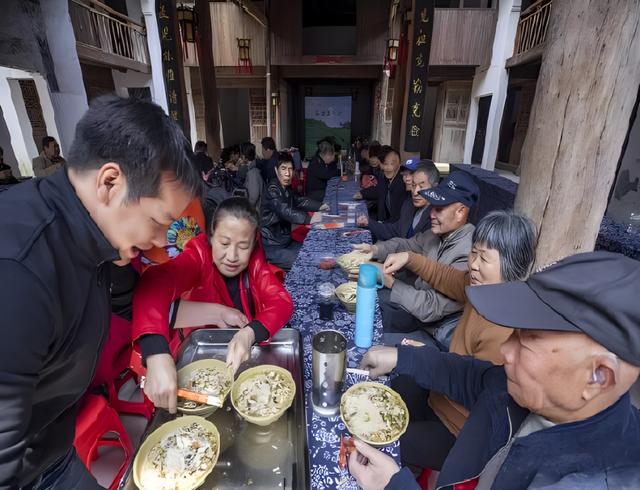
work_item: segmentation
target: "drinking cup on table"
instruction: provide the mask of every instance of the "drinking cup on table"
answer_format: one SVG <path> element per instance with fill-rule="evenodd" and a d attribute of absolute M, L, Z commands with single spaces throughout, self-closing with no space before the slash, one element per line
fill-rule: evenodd
<path fill-rule="evenodd" d="M 317 296 L 319 308 L 319 318 L 325 321 L 329 321 L 333 320 L 333 314 L 335 299 L 335 286 L 330 283 L 323 283 L 319 285 Z"/>
<path fill-rule="evenodd" d="M 344 382 L 346 359 L 346 352 L 347 342 L 345 338 L 340 332 L 333 330 L 325 330 L 316 334 L 312 340 L 312 405 L 315 412 L 322 416 L 332 416 L 338 413 Z"/>

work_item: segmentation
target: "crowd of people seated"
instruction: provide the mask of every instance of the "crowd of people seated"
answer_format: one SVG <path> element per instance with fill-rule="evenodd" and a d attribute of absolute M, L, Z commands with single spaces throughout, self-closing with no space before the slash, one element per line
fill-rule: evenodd
<path fill-rule="evenodd" d="M 497 210 L 475 220 L 480 191 L 471 175 L 457 170 L 442 178 L 432 160 L 414 158 L 402 162 L 399 151 L 359 136 L 345 153 L 331 136 L 321 140 L 305 171 L 295 150 L 278 151 L 272 137 L 261 139 L 259 158 L 252 142 L 225 147 L 218 160 L 210 157 L 206 142 L 196 142 L 193 151 L 180 130 L 160 108 L 144 101 L 107 96 L 97 99 L 80 121 L 66 162 L 61 161 L 57 141 L 48 138 L 34 167 L 41 176 L 0 194 L 0 273 L 12 282 L 0 298 L 0 308 L 9 324 L 0 347 L 0 487 L 37 489 L 100 488 L 72 448 L 76 411 L 89 386 L 98 387 L 110 353 L 126 345 L 139 350 L 146 373 L 143 391 L 154 405 L 175 413 L 177 384 L 175 358 L 179 345 L 193 330 L 207 326 L 238 328 L 227 348 L 226 362 L 234 371 L 248 358 L 253 344 L 266 344 L 290 319 L 295 305 L 277 272 L 290 270 L 302 245 L 295 233 L 308 227 L 313 212 L 329 210 L 323 202 L 328 181 L 345 171 L 343 155 L 360 170 L 360 191 L 353 197 L 366 201 L 369 215 L 357 217 L 356 225 L 371 232 L 373 243 L 354 246 L 371 255 L 385 283 L 378 293 L 384 333 L 383 343 L 368 350 L 360 364 L 373 378 L 393 372 L 391 384 L 409 408 L 409 426 L 400 439 L 401 467 L 388 455 L 357 439 L 347 466 L 363 490 L 418 488 L 415 475 L 424 469 L 438 471 L 437 488 L 513 489 L 640 488 L 640 413 L 631 404 L 629 389 L 640 376 L 640 263 L 607 251 L 572 255 L 534 273 L 536 230 L 530 219 L 511 210 Z M 109 315 L 117 315 L 119 332 L 109 328 Z M 0 179 L 8 177 L 0 150 Z M 109 123 L 118 120 L 121 130 L 114 134 Z"/>

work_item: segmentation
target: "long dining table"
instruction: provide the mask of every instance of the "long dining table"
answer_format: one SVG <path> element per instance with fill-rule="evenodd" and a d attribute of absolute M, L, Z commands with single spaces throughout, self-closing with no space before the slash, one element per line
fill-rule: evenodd
<path fill-rule="evenodd" d="M 295 350 L 302 358 L 283 360 L 279 354 L 291 347 L 292 330 L 284 329 L 275 335 L 280 339 L 265 347 L 255 346 L 252 351 L 252 359 L 244 365 L 277 364 L 288 369 L 299 379 L 302 369 L 303 400 L 297 398 L 288 416 L 281 418 L 276 428 L 269 426 L 264 433 L 260 427 L 244 423 L 233 412 L 228 399 L 224 408 L 208 417 L 218 428 L 227 447 L 216 464 L 216 468 L 201 488 L 208 490 L 216 488 L 296 488 L 355 490 L 359 487 L 346 468 L 340 468 L 338 462 L 341 436 L 349 434 L 339 416 L 322 417 L 314 412 L 311 401 L 312 373 L 312 338 L 318 332 L 329 329 L 340 331 L 347 340 L 347 368 L 357 368 L 366 349 L 356 347 L 353 341 L 355 317 L 337 302 L 333 312 L 333 321 L 320 320 L 316 295 L 318 284 L 329 282 L 336 286 L 348 281 L 347 276 L 338 266 L 328 270 L 319 268 L 320 259 L 329 256 L 336 257 L 352 250 L 353 243 L 371 243 L 371 235 L 368 230 L 356 228 L 355 221 L 358 215 L 367 212 L 365 202 L 354 202 L 353 197 L 360 187 L 352 180 L 344 182 L 337 178 L 328 182 L 324 202 L 330 206 L 329 211 L 317 215 L 304 241 L 298 257 L 286 278 L 285 286 L 294 300 L 294 312 L 288 326 L 299 332 L 300 339 Z M 178 364 L 179 368 L 198 358 L 218 358 L 223 360 L 227 344 L 233 334 L 232 330 L 205 329 L 192 333 L 182 347 Z M 143 434 L 143 440 L 157 428 L 177 417 L 158 409 Z M 293 459 L 293 468 L 268 466 L 270 459 L 280 454 Z M 376 306 L 373 344 L 381 343 L 382 333 L 381 314 Z M 135 490 L 131 464 L 122 479 L 119 488 L 123 490 Z M 370 379 L 365 375 L 347 372 L 344 387 Z M 399 462 L 399 446 L 397 442 L 381 448 Z M 300 443 L 299 431 L 306 425 L 307 447 Z M 322 224 L 337 225 L 341 228 L 322 229 Z M 264 445 L 267 440 L 278 441 L 277 446 L 267 442 L 273 451 Z M 287 433 L 285 439 L 278 438 Z"/>
<path fill-rule="evenodd" d="M 354 345 L 355 315 L 348 312 L 339 303 L 334 309 L 333 321 L 324 321 L 319 318 L 318 305 L 316 298 L 318 285 L 327 282 L 337 286 L 348 280 L 346 274 L 337 266 L 328 270 L 321 269 L 318 264 L 323 257 L 340 255 L 351 251 L 354 243 L 371 243 L 371 235 L 368 230 L 355 228 L 355 217 L 366 212 L 365 202 L 355 202 L 353 198 L 360 186 L 352 179 L 344 182 L 335 177 L 328 182 L 324 200 L 331 208 L 318 223 L 337 223 L 345 226 L 334 229 L 319 229 L 318 225 L 313 225 L 305 239 L 297 259 L 286 277 L 285 285 L 294 300 L 294 313 L 289 326 L 298 330 L 302 336 L 305 403 L 308 439 L 310 483 L 312 489 L 334 489 L 347 490 L 359 488 L 355 480 L 346 470 L 339 467 L 338 460 L 341 435 L 349 433 L 339 416 L 323 417 L 314 412 L 311 400 L 312 378 L 312 337 L 322 330 L 331 329 L 341 332 L 347 340 L 347 368 L 356 368 L 367 350 Z M 381 313 L 376 306 L 373 344 L 381 343 L 382 333 Z M 367 376 L 346 373 L 345 389 L 357 382 L 370 380 Z M 399 442 L 382 448 L 399 463 Z"/>

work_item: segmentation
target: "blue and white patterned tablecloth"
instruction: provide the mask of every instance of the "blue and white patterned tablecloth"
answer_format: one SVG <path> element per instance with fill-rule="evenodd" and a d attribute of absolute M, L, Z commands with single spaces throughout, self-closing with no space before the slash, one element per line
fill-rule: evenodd
<path fill-rule="evenodd" d="M 334 308 L 334 321 L 323 321 L 319 319 L 316 297 L 317 286 L 324 282 L 331 282 L 336 286 L 347 281 L 346 274 L 338 267 L 325 271 L 318 267 L 320 258 L 329 254 L 338 255 L 351 251 L 353 243 L 371 243 L 371 236 L 368 231 L 351 236 L 343 236 L 348 227 L 335 230 L 311 230 L 307 236 L 292 270 L 286 276 L 286 287 L 294 300 L 294 312 L 290 325 L 301 332 L 304 358 L 304 382 L 308 437 L 311 488 L 321 490 L 325 489 L 356 490 L 358 486 L 347 470 L 340 470 L 338 463 L 340 435 L 348 433 L 339 416 L 327 418 L 316 415 L 311 405 L 312 353 L 311 341 L 315 334 L 326 329 L 334 329 L 340 331 L 348 341 L 347 367 L 357 367 L 366 349 L 357 348 L 353 342 L 353 332 L 355 324 L 355 316 L 349 313 L 339 304 Z M 333 207 L 344 200 L 349 200 L 358 189 L 354 182 L 341 182 L 337 179 L 331 179 L 324 200 L 332 206 L 331 214 L 337 214 Z M 381 343 L 382 327 L 380 312 L 376 311 L 375 319 L 374 344 Z M 385 452 L 390 453 L 399 463 L 399 444 L 395 443 L 384 448 Z M 346 383 L 347 387 L 357 382 L 368 380 L 368 378 L 347 373 Z"/>

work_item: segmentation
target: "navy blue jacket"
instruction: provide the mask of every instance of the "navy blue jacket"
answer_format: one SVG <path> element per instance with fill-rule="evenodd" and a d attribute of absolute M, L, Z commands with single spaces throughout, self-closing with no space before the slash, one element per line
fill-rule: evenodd
<path fill-rule="evenodd" d="M 377 201 L 377 219 L 382 222 L 393 222 L 399 219 L 403 202 L 409 194 L 406 190 L 401 174 L 399 172 L 390 183 L 383 175 L 377 178 L 378 183 L 377 186 L 360 190 L 364 200 Z M 389 203 L 387 203 L 387 194 L 389 194 Z"/>
<path fill-rule="evenodd" d="M 308 169 L 306 189 L 306 195 L 311 199 L 322 202 L 324 199 L 327 183 L 330 179 L 335 177 L 340 176 L 340 170 L 336 161 L 330 163 L 329 165 L 325 164 L 319 155 L 315 155 L 310 161 Z"/>
<path fill-rule="evenodd" d="M 413 201 L 411 197 L 407 197 L 401 207 L 399 219 L 395 221 L 383 223 L 370 218 L 367 228 L 371 231 L 374 241 L 385 241 L 395 237 L 404 238 L 410 238 L 407 234 L 413 222 L 414 217 L 417 210 L 413 205 Z M 417 226 L 414 230 L 414 235 L 425 231 L 429 230 L 431 226 L 429 209 L 425 209 L 419 221 Z"/>
<path fill-rule="evenodd" d="M 590 418 L 577 422 L 557 425 L 516 439 L 497 475 L 492 488 L 513 490 L 526 489 L 640 489 L 640 412 L 631 405 L 628 392 L 612 406 Z M 503 367 L 450 353 L 439 352 L 428 347 L 420 348 L 401 346 L 398 353 L 397 373 L 411 375 L 424 388 L 442 393 L 470 410 L 470 415 L 448 456 L 438 477 L 437 488 L 451 488 L 454 484 L 479 477 L 487 463 L 516 433 L 529 411 L 517 405 L 507 392 L 506 377 Z M 405 468 L 391 478 L 386 490 L 419 489 L 411 472 Z"/>
<path fill-rule="evenodd" d="M 262 177 L 264 182 L 267 183 L 276 178 L 276 168 L 278 164 L 279 156 L 278 152 L 274 151 L 270 159 L 269 160 L 261 159 L 257 160 L 257 165 L 261 172 Z"/>

